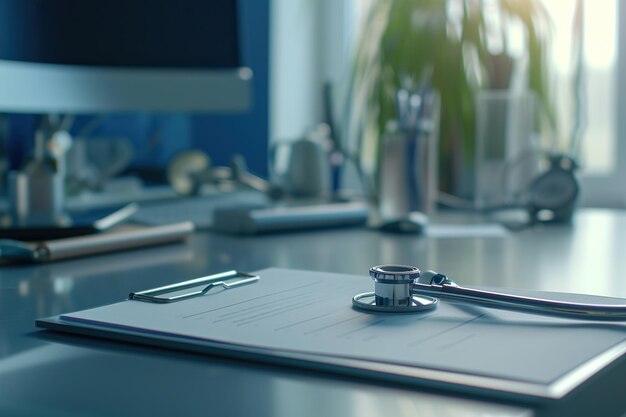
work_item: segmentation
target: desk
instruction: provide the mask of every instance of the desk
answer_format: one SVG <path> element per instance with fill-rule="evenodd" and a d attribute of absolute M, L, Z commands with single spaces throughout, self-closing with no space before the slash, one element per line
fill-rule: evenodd
<path fill-rule="evenodd" d="M 494 403 L 487 398 L 463 398 L 442 392 L 417 390 L 322 374 L 58 334 L 35 330 L 34 319 L 119 301 L 131 292 L 233 268 L 250 271 L 272 266 L 366 275 L 370 265 L 385 263 L 402 263 L 442 271 L 466 284 L 588 293 L 626 297 L 626 212 L 591 210 L 578 213 L 573 226 L 541 226 L 502 238 L 428 239 L 356 229 L 294 233 L 257 237 L 234 237 L 203 233 L 196 234 L 188 245 L 174 245 L 37 266 L 0 267 L 0 415 L 80 416 L 84 415 L 129 416 L 219 415 L 290 416 L 481 416 L 621 415 L 626 409 L 624 391 L 626 360 L 621 361 L 600 376 L 596 382 L 555 405 Z"/>

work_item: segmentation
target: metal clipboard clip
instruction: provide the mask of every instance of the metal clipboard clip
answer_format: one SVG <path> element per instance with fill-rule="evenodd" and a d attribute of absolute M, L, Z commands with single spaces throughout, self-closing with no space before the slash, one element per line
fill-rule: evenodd
<path fill-rule="evenodd" d="M 169 285 L 153 289 L 130 293 L 129 300 L 133 300 L 157 303 L 171 303 L 205 295 L 213 288 L 220 286 L 225 289 L 228 289 L 257 282 L 260 278 L 258 275 L 252 275 L 233 270 L 224 272 Z M 194 287 L 197 287 L 204 284 L 208 284 L 203 289 L 183 294 L 167 297 L 162 297 L 159 295 L 175 292 Z M 226 282 L 237 278 L 244 278 L 233 282 Z"/>

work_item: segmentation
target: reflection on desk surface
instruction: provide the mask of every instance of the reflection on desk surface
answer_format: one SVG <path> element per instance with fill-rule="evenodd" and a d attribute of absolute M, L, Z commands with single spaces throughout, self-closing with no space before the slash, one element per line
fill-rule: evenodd
<path fill-rule="evenodd" d="M 193 249 L 187 245 L 167 245 L 138 251 L 130 251 L 39 265 L 20 265 L 0 267 L 0 357 L 22 349 L 24 345 L 31 346 L 33 341 L 29 339 L 16 339 L 18 328 L 1 324 L 15 322 L 21 324 L 23 329 L 33 329 L 32 323 L 35 318 L 53 312 L 61 313 L 75 309 L 124 299 L 131 291 L 136 290 L 135 285 L 150 285 L 164 282 L 159 280 L 159 272 L 164 273 L 161 279 L 174 280 L 179 276 L 180 266 L 193 261 Z M 142 276 L 144 284 L 134 284 Z"/>
<path fill-rule="evenodd" d="M 363 384 L 353 381 L 339 381 L 327 376 L 311 374 L 297 374 L 281 368 L 270 368 L 257 365 L 169 352 L 165 356 L 161 350 L 107 342 L 95 342 L 73 338 L 43 337 L 38 341 L 46 343 L 0 361 L 0 414 L 7 415 L 2 411 L 11 411 L 10 406 L 16 402 L 22 403 L 25 409 L 34 414 L 56 410 L 61 416 L 85 413 L 100 415 L 170 416 L 185 415 L 272 416 L 280 417 L 363 416 L 477 417 L 487 415 L 491 417 L 529 417 L 533 415 L 531 411 L 520 408 L 438 395 Z M 60 401 L 68 393 L 80 393 L 71 401 Z"/>

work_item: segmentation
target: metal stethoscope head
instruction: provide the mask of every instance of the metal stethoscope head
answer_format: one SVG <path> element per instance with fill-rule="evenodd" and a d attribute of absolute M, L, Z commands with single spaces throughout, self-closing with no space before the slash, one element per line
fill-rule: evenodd
<path fill-rule="evenodd" d="M 595 304 L 568 302 L 475 289 L 460 286 L 443 274 L 432 271 L 421 272 L 417 267 L 402 265 L 381 265 L 370 268 L 369 274 L 375 283 L 375 291 L 356 295 L 353 299 L 353 306 L 360 309 L 381 312 L 409 312 L 428 311 L 436 308 L 439 298 L 470 302 L 478 305 L 493 308 L 520 311 L 537 314 L 557 316 L 579 319 L 626 321 L 626 300 L 621 304 Z"/>

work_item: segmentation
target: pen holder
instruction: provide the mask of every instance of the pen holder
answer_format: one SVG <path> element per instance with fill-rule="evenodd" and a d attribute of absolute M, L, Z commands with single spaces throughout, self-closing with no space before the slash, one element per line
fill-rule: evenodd
<path fill-rule="evenodd" d="M 379 147 L 378 170 L 378 191 L 376 196 L 378 201 L 379 217 L 382 222 L 405 217 L 410 213 L 418 211 L 428 215 L 433 214 L 435 210 L 438 188 L 438 148 L 439 126 L 439 95 L 433 91 L 421 95 L 421 111 L 410 124 L 401 119 L 388 122 Z"/>
<path fill-rule="evenodd" d="M 412 212 L 418 211 L 428 214 L 434 214 L 438 187 L 437 139 L 438 133 L 437 125 L 430 119 L 424 119 L 420 125 L 418 130 L 414 132 L 402 128 L 395 121 L 389 122 L 381 144 L 379 179 L 379 215 L 383 221 L 396 218 L 402 218 Z"/>

